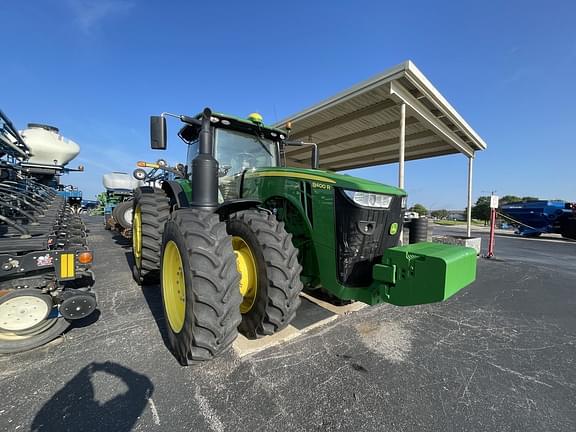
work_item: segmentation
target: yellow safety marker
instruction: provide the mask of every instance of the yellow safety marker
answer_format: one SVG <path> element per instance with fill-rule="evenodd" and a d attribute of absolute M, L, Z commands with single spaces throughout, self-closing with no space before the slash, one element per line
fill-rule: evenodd
<path fill-rule="evenodd" d="M 60 279 L 67 279 L 75 277 L 75 265 L 74 258 L 75 258 L 74 254 L 69 253 L 65 253 L 60 255 Z"/>

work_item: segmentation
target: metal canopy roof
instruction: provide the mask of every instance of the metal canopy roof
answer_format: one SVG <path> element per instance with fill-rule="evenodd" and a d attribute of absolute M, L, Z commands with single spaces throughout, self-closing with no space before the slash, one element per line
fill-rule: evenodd
<path fill-rule="evenodd" d="M 292 125 L 290 139 L 316 143 L 320 151 L 320 168 L 336 171 L 398 162 L 402 103 L 406 104 L 405 131 L 405 160 L 411 160 L 458 153 L 473 157 L 475 151 L 486 149 L 486 144 L 436 89 L 411 61 L 406 62 L 279 122 L 274 126 L 283 127 L 290 121 Z M 288 166 L 309 166 L 310 147 L 288 147 L 286 155 Z"/>

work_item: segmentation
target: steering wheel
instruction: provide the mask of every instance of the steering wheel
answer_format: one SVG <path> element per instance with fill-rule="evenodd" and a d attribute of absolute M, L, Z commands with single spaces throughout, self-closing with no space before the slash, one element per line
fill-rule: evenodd
<path fill-rule="evenodd" d="M 238 158 L 240 159 L 242 166 L 243 169 L 254 167 L 255 167 L 256 163 L 256 156 L 252 153 L 244 152 L 240 152 L 242 153 L 238 153 Z M 248 162 L 249 166 L 244 166 L 244 162 Z"/>
<path fill-rule="evenodd" d="M 229 165 L 219 165 L 218 176 L 219 177 L 224 177 L 228 175 L 228 173 L 232 167 Z"/>

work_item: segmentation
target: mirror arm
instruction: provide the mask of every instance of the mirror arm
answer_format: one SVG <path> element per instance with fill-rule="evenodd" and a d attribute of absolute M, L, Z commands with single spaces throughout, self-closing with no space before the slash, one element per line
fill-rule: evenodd
<path fill-rule="evenodd" d="M 313 169 L 319 169 L 319 154 L 318 147 L 316 143 L 313 143 L 312 158 L 312 163 Z"/>
<path fill-rule="evenodd" d="M 202 126 L 202 121 L 195 118 L 183 115 L 179 116 L 179 118 L 182 122 L 190 125 L 201 126 Z"/>
<path fill-rule="evenodd" d="M 305 146 L 312 146 L 312 151 L 311 164 L 313 169 L 318 169 L 319 167 L 319 154 L 318 147 L 316 143 L 297 141 L 284 141 L 284 144 L 288 146 L 296 146 L 300 147 Z"/>
<path fill-rule="evenodd" d="M 171 117 L 176 118 L 185 123 L 192 125 L 200 126 L 202 125 L 202 121 L 195 118 L 184 115 L 180 115 L 168 112 L 162 112 L 160 117 Z"/>

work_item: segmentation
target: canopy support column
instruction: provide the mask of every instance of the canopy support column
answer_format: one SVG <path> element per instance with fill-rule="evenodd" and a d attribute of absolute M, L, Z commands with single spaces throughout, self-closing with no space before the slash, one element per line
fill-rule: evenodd
<path fill-rule="evenodd" d="M 401 102 L 400 106 L 399 143 L 399 160 L 398 183 L 398 187 L 402 189 L 404 188 L 405 156 L 405 142 L 406 104 Z M 399 245 L 404 245 L 404 230 L 405 229 L 401 228 L 399 238 Z"/>
<path fill-rule="evenodd" d="M 405 135 L 406 113 L 406 103 L 401 103 L 400 108 L 400 125 L 399 148 L 399 172 L 398 187 L 402 189 L 404 188 L 405 157 Z"/>
<path fill-rule="evenodd" d="M 467 237 L 471 237 L 471 218 L 472 196 L 473 172 L 473 164 L 474 156 L 468 157 L 468 177 L 467 200 Z"/>

